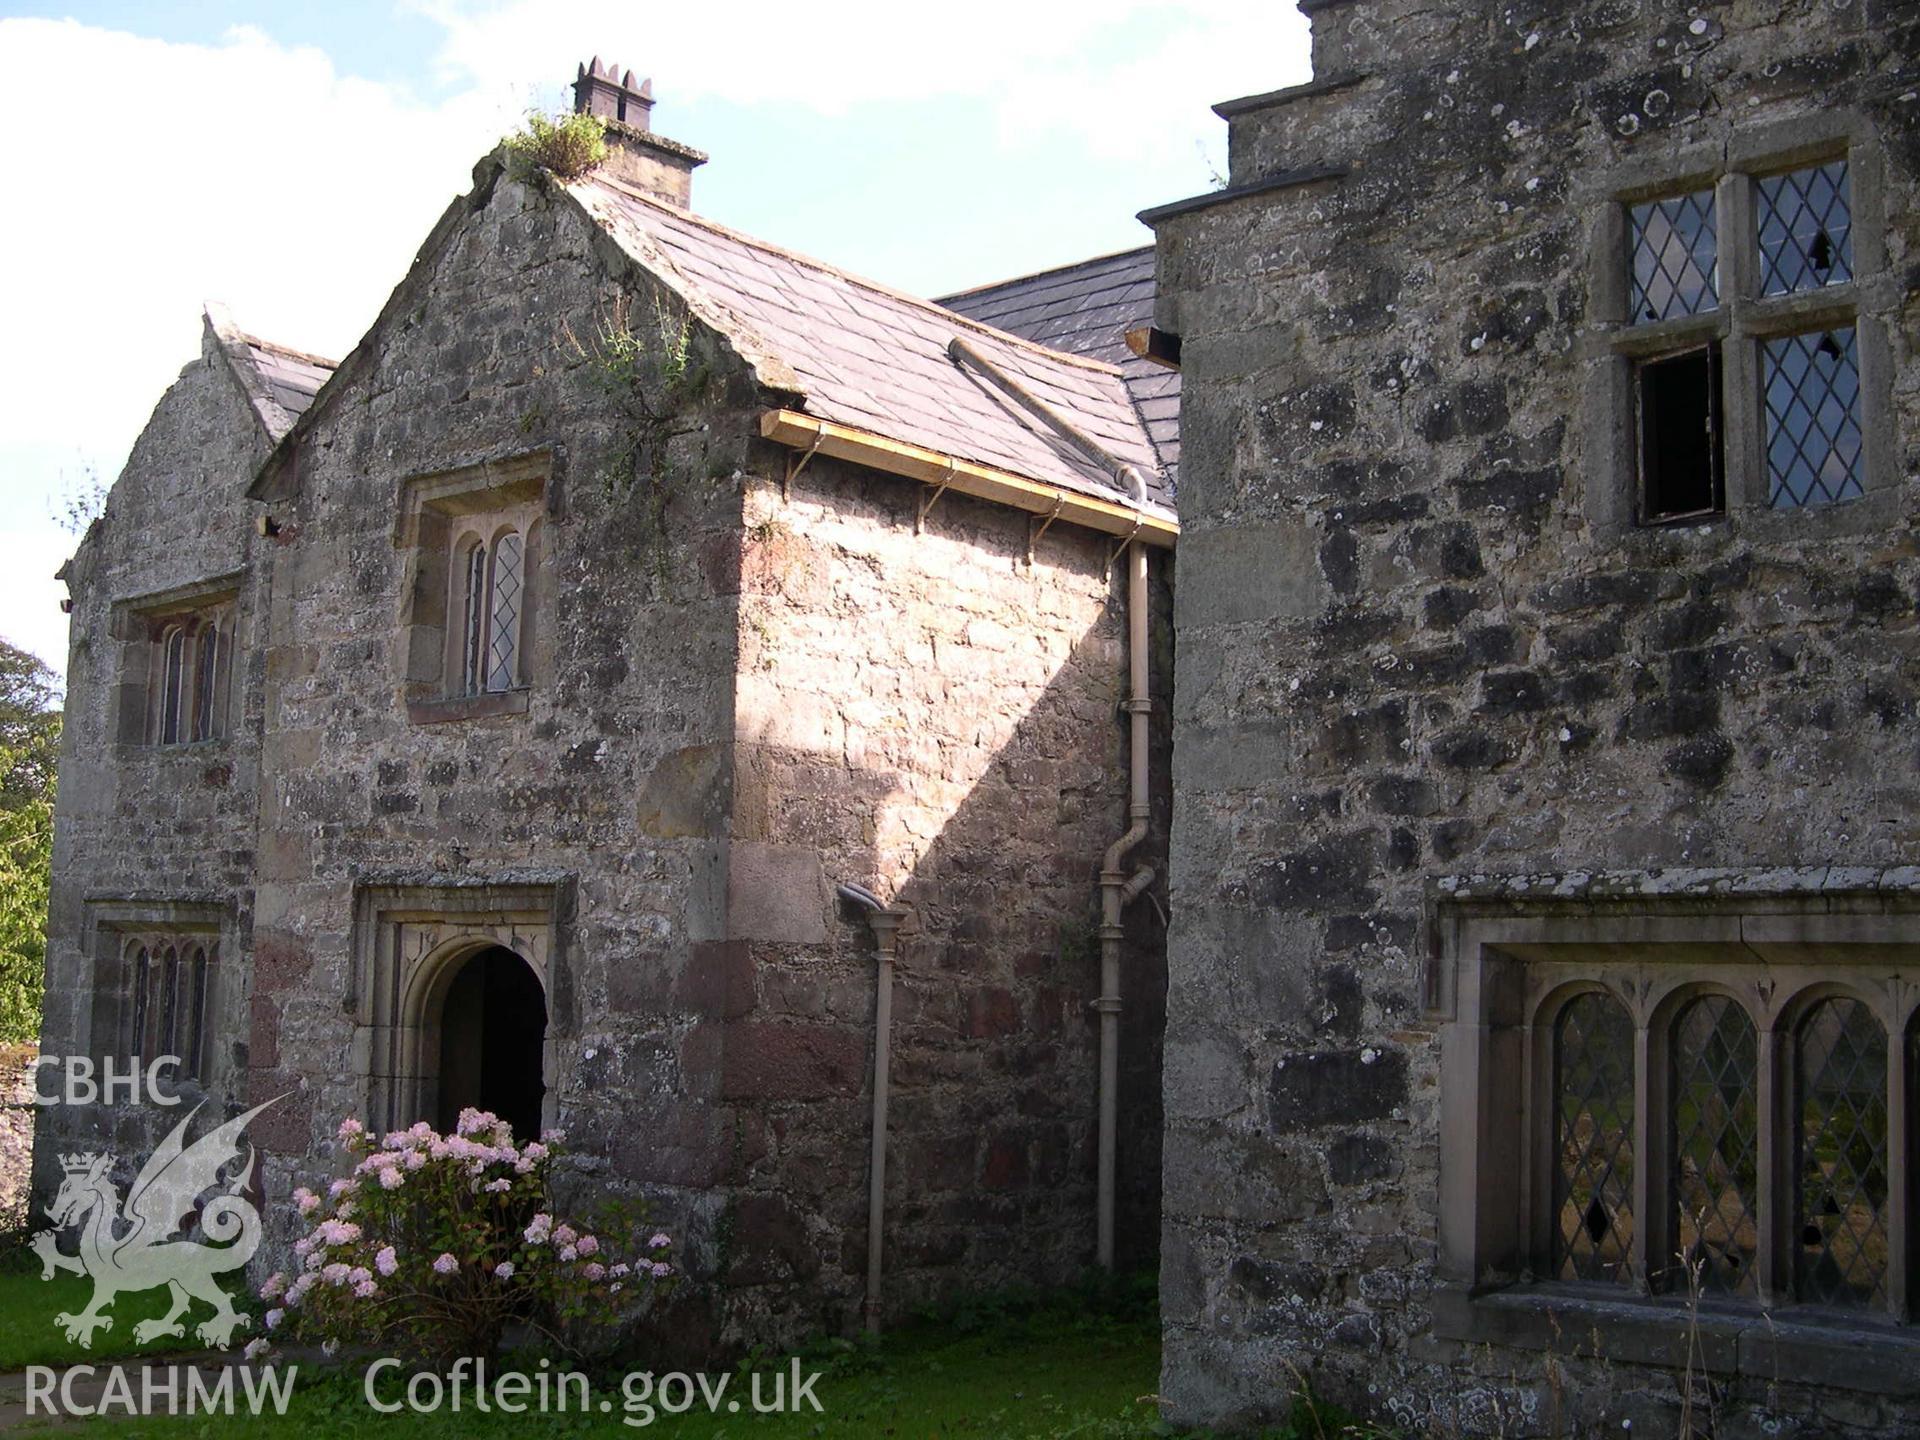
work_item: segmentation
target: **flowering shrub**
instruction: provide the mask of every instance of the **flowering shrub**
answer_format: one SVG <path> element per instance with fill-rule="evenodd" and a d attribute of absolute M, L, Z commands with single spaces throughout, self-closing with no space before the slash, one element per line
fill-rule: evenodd
<path fill-rule="evenodd" d="M 507 1124 L 486 1111 L 462 1111 L 453 1134 L 442 1136 L 424 1122 L 376 1140 L 354 1119 L 343 1121 L 338 1136 L 356 1162 L 351 1175 L 333 1181 L 325 1198 L 301 1187 L 292 1197 L 310 1228 L 294 1245 L 299 1265 L 291 1277 L 275 1273 L 261 1287 L 268 1337 L 248 1345 L 249 1359 L 282 1338 L 382 1346 L 436 1361 L 492 1354 L 509 1322 L 527 1322 L 561 1345 L 576 1328 L 609 1324 L 637 1293 L 670 1280 L 669 1236 L 657 1232 L 626 1256 L 615 1255 L 598 1235 L 555 1217 L 549 1180 L 563 1137 L 556 1131 L 517 1147 Z"/>

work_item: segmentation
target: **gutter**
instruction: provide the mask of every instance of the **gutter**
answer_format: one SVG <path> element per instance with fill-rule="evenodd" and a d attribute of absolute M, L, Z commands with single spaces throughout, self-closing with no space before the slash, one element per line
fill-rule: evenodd
<path fill-rule="evenodd" d="M 1174 547 L 1181 527 L 1172 513 L 1157 506 L 1131 504 L 1119 496 L 1112 502 L 1045 482 L 788 409 L 774 409 L 761 414 L 761 436 L 801 453 L 815 452 L 1017 509 L 1167 549 Z"/>

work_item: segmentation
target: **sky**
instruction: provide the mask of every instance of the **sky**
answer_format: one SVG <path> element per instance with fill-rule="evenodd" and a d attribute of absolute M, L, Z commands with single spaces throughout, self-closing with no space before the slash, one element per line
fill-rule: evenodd
<path fill-rule="evenodd" d="M 337 359 L 350 351 L 473 166 L 529 109 L 567 109 L 577 64 L 595 55 L 654 79 L 653 129 L 713 156 L 694 176 L 693 208 L 733 227 L 907 290 L 932 296 L 1151 242 L 1137 210 L 1208 190 L 1226 167 L 1225 127 L 1210 105 L 1309 78 L 1306 23 L 1285 0 L 976 0 L 965 8 L 873 0 L 675 5 L 601 0 L 331 0 L 322 4 L 0 3 L 0 132 L 12 137 L 0 247 L 0 635 L 65 671 L 67 635 L 54 573 L 77 542 L 54 518 L 95 479 L 110 484 L 163 390 L 198 353 L 203 301 L 224 301 L 242 330 Z"/>

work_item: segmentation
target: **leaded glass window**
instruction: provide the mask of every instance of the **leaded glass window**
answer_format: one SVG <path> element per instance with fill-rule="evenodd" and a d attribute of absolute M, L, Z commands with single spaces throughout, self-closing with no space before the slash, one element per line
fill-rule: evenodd
<path fill-rule="evenodd" d="M 205 1078 L 203 1069 L 210 969 L 206 947 L 195 947 L 192 959 L 190 1000 L 187 1015 L 188 1030 L 184 1058 L 187 1074 L 197 1078 Z"/>
<path fill-rule="evenodd" d="M 1554 1027 L 1555 1152 L 1553 1273 L 1559 1279 L 1622 1282 L 1629 1278 L 1633 1228 L 1632 1197 L 1634 1125 L 1634 1028 L 1625 1008 L 1611 996 L 1597 992 L 1578 995 L 1562 1009 Z"/>
<path fill-rule="evenodd" d="M 163 744 L 178 743 L 182 738 L 182 717 L 186 676 L 186 633 L 182 627 L 172 627 L 165 633 L 162 643 L 162 685 L 158 741 Z"/>
<path fill-rule="evenodd" d="M 1676 1213 L 1676 1254 L 1683 1269 L 1678 1285 L 1696 1284 L 1703 1291 L 1752 1296 L 1757 1295 L 1758 1139 L 1757 1047 L 1754 1026 L 1738 1002 L 1727 996 L 1707 995 L 1690 1002 L 1677 1017 L 1671 1037 L 1671 1165 Z"/>
<path fill-rule="evenodd" d="M 475 694 L 481 692 L 484 673 L 486 600 L 487 552 L 485 545 L 475 543 L 466 553 L 464 568 L 464 597 L 462 643 L 462 688 L 464 693 Z"/>
<path fill-rule="evenodd" d="M 210 622 L 201 625 L 196 648 L 192 739 L 199 740 L 213 738 L 219 731 L 217 711 L 218 693 L 217 683 L 220 661 L 220 632 L 217 624 Z"/>
<path fill-rule="evenodd" d="M 1717 221 L 1713 191 L 1708 189 L 1664 200 L 1632 205 L 1628 212 L 1631 279 L 1631 316 L 1633 323 L 1649 323 L 1715 310 L 1719 303 L 1717 272 L 1718 250 Z"/>
<path fill-rule="evenodd" d="M 154 1051 L 155 1055 L 178 1055 L 176 1046 L 179 997 L 179 961 L 177 951 L 169 946 L 164 953 L 162 964 L 162 986 L 159 1024 Z"/>
<path fill-rule="evenodd" d="M 1763 295 L 1773 296 L 1845 282 L 1854 278 L 1849 165 L 1843 160 L 1758 180 L 1757 218 Z"/>
<path fill-rule="evenodd" d="M 508 530 L 495 541 L 491 567 L 485 689 L 491 691 L 509 690 L 517 684 L 523 583 L 523 541 L 517 533 Z"/>
<path fill-rule="evenodd" d="M 129 1049 L 135 1055 L 146 1055 L 146 1031 L 152 970 L 149 952 L 145 945 L 134 948 L 130 1023 L 129 1028 Z"/>
<path fill-rule="evenodd" d="M 1887 1302 L 1889 1244 L 1888 1199 L 1887 1053 L 1885 1032 L 1864 1003 L 1848 997 L 1834 997 L 1814 1005 L 1796 1031 L 1795 1095 L 1796 1117 L 1796 1292 L 1803 1301 L 1850 1307 L 1884 1307 Z"/>
<path fill-rule="evenodd" d="M 1763 384 L 1770 505 L 1777 509 L 1823 505 L 1856 498 L 1862 494 L 1863 437 L 1859 418 L 1860 388 L 1855 329 L 1850 327 L 1768 340 L 1763 344 Z"/>

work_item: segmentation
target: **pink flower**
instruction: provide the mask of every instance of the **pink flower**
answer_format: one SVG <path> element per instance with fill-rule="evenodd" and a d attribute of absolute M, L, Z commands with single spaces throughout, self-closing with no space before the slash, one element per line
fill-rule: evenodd
<path fill-rule="evenodd" d="M 343 1262 L 333 1262 L 324 1266 L 320 1273 L 323 1282 L 335 1287 L 347 1285 L 352 1269 Z"/>
<path fill-rule="evenodd" d="M 515 1272 L 515 1265 L 510 1261 L 503 1261 L 496 1267 L 494 1274 L 496 1279 L 504 1281 L 510 1279 Z"/>
<path fill-rule="evenodd" d="M 315 1249 L 316 1241 L 315 1237 L 310 1235 L 302 1238 L 296 1242 L 294 1248 L 295 1254 L 301 1257 L 306 1257 Z"/>
<path fill-rule="evenodd" d="M 269 1276 L 260 1288 L 259 1294 L 262 1299 L 271 1300 L 280 1298 L 286 1290 L 286 1279 L 281 1273 L 276 1271 Z"/>
<path fill-rule="evenodd" d="M 664 1233 L 657 1233 L 649 1240 L 649 1247 L 655 1249 L 665 1248 L 671 1244 L 670 1237 Z"/>
<path fill-rule="evenodd" d="M 375 1268 L 380 1275 L 390 1277 L 397 1271 L 398 1267 L 397 1255 L 394 1246 L 388 1245 L 378 1251 L 375 1258 Z"/>
<path fill-rule="evenodd" d="M 434 1261 L 432 1267 L 436 1273 L 444 1276 L 454 1274 L 458 1268 L 458 1261 L 452 1254 L 443 1252 Z"/>
<path fill-rule="evenodd" d="M 547 1146 L 538 1141 L 531 1142 L 521 1150 L 521 1155 L 525 1161 L 537 1162 L 546 1158 L 550 1152 Z"/>
<path fill-rule="evenodd" d="M 419 1169 L 426 1163 L 427 1157 L 423 1152 L 415 1150 L 407 1153 L 405 1157 L 405 1170 L 414 1171 Z"/>
<path fill-rule="evenodd" d="M 380 1182 L 383 1189 L 390 1191 L 400 1188 L 405 1179 L 405 1171 L 397 1167 L 391 1167 L 381 1171 Z"/>
<path fill-rule="evenodd" d="M 553 1239 L 556 1245 L 569 1245 L 577 1239 L 577 1233 L 570 1226 L 563 1223 L 553 1229 Z"/>
<path fill-rule="evenodd" d="M 577 1250 L 582 1255 L 590 1256 L 598 1253 L 600 1246 L 596 1236 L 589 1234 L 581 1237 L 577 1244 Z"/>
<path fill-rule="evenodd" d="M 558 1128 L 554 1128 L 543 1131 L 539 1142 L 550 1148 L 565 1143 L 565 1130 Z"/>
<path fill-rule="evenodd" d="M 328 1197 L 337 1201 L 341 1196 L 352 1193 L 357 1187 L 352 1179 L 335 1179 L 329 1186 Z"/>
<path fill-rule="evenodd" d="M 502 1193 L 512 1190 L 512 1181 L 503 1177 L 487 1183 L 483 1188 L 487 1193 Z"/>
<path fill-rule="evenodd" d="M 564 1263 L 571 1263 L 578 1257 L 578 1251 L 574 1245 L 565 1245 L 558 1250 L 558 1259 Z"/>
<path fill-rule="evenodd" d="M 296 1278 L 288 1290 L 285 1298 L 288 1306 L 297 1306 L 309 1291 L 313 1283 L 313 1278 L 311 1274 L 304 1274 Z"/>
<path fill-rule="evenodd" d="M 278 1327 L 286 1315 L 284 1309 L 276 1308 L 266 1311 L 264 1318 L 264 1323 L 268 1329 L 274 1329 Z"/>
<path fill-rule="evenodd" d="M 378 1290 L 377 1284 L 370 1278 L 354 1285 L 354 1293 L 357 1298 L 364 1299 L 374 1298 Z"/>
<path fill-rule="evenodd" d="M 349 1117 L 342 1120 L 337 1131 L 337 1138 L 343 1142 L 348 1142 L 358 1139 L 366 1133 L 364 1125 L 357 1119 Z"/>
<path fill-rule="evenodd" d="M 310 1216 L 321 1203 L 320 1198 L 313 1192 L 305 1187 L 298 1187 L 291 1194 L 301 1217 Z"/>
<path fill-rule="evenodd" d="M 498 1123 L 496 1117 L 490 1113 L 468 1106 L 459 1113 L 456 1126 L 456 1133 L 461 1136 L 468 1136 L 490 1130 Z"/>
<path fill-rule="evenodd" d="M 654 1278 L 664 1278 L 672 1274 L 672 1266 L 663 1262 L 654 1262 L 650 1267 L 650 1272 Z"/>
<path fill-rule="evenodd" d="M 551 1233 L 552 1218 L 549 1214 L 542 1212 L 535 1215 L 523 1233 L 526 1244 L 537 1245 L 546 1243 Z"/>
<path fill-rule="evenodd" d="M 615 1278 L 619 1278 L 624 1277 L 630 1273 L 630 1268 L 625 1262 L 614 1264 L 608 1273 Z"/>
<path fill-rule="evenodd" d="M 597 1283 L 606 1276 L 606 1267 L 597 1262 L 591 1262 L 583 1267 L 582 1273 L 588 1281 Z"/>

